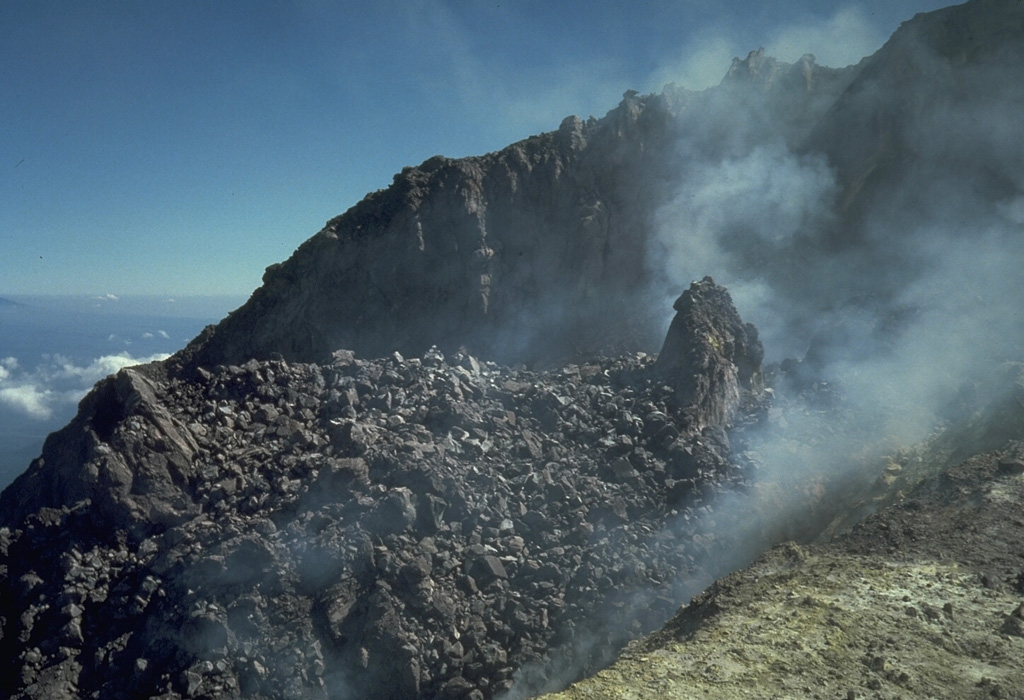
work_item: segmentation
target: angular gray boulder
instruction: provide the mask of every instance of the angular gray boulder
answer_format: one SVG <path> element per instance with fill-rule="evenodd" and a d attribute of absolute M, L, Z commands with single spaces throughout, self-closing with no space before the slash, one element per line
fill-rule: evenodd
<path fill-rule="evenodd" d="M 727 427 L 743 401 L 763 393 L 761 368 L 764 352 L 755 327 L 741 320 L 725 287 L 717 285 L 711 277 L 704 277 L 701 281 L 692 283 L 673 305 L 677 313 L 671 324 L 655 367 L 660 374 L 676 391 L 679 404 L 693 407 L 693 415 L 699 429 L 710 426 Z"/>

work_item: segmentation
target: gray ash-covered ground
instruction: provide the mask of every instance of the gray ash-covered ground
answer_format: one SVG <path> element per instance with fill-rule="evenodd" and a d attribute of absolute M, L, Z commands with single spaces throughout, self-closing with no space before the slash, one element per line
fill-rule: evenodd
<path fill-rule="evenodd" d="M 359 359 L 342 350 L 326 365 L 254 361 L 170 376 L 162 365 L 126 370 L 98 385 L 71 426 L 50 438 L 42 457 L 4 496 L 0 580 L 2 693 L 16 698 L 308 698 L 490 698 L 518 687 L 563 683 L 608 661 L 625 642 L 660 625 L 687 596 L 709 580 L 709 557 L 720 545 L 709 519 L 717 494 L 744 488 L 753 464 L 743 449 L 743 427 L 762 411 L 757 373 L 760 351 L 753 328 L 741 325 L 724 291 L 706 279 L 687 293 L 699 297 L 687 359 L 666 370 L 642 353 L 535 373 L 430 351 L 420 358 Z M 689 361 L 713 378 L 696 389 L 675 382 Z"/>

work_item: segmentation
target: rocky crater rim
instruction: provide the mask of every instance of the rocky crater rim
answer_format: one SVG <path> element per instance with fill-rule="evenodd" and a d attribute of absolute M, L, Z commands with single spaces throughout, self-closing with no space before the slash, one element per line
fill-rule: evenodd
<path fill-rule="evenodd" d="M 47 697 L 79 693 L 276 698 L 352 691 L 379 698 L 439 696 L 480 700 L 505 694 L 529 677 L 559 683 L 604 664 L 627 640 L 662 624 L 690 588 L 714 578 L 712 552 L 726 546 L 702 521 L 718 494 L 742 488 L 755 465 L 732 450 L 763 399 L 758 384 L 734 364 L 757 358 L 756 341 L 735 314 L 725 290 L 706 277 L 680 297 L 677 328 L 700 327 L 717 340 L 699 337 L 691 350 L 675 339 L 684 359 L 661 366 L 642 353 L 539 373 L 433 350 L 410 360 L 397 353 L 369 361 L 341 349 L 324 365 L 270 360 L 197 369 L 188 381 L 164 373 L 161 364 L 124 370 L 96 386 L 73 423 L 49 439 L 42 457 L 1 497 L 0 555 L 7 567 L 0 576 L 0 659 L 8 659 L 13 689 L 33 686 Z M 698 535 L 701 547 L 680 549 L 665 527 Z M 707 372 L 715 381 L 695 386 L 688 372 Z"/>

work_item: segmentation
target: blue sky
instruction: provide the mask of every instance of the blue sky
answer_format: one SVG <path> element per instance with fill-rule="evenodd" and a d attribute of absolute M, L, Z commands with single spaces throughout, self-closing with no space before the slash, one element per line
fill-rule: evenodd
<path fill-rule="evenodd" d="M 786 61 L 811 52 L 825 65 L 846 65 L 876 50 L 903 19 L 952 3 L 927 0 L 736 2 L 681 0 L 674 2 L 500 2 L 427 0 L 337 2 L 323 0 L 95 1 L 0 0 L 0 295 L 35 294 L 247 294 L 258 285 L 265 266 L 287 258 L 296 246 L 371 191 L 388 186 L 394 173 L 438 153 L 455 157 L 484 153 L 554 127 L 568 114 L 602 116 L 629 89 L 657 92 L 667 81 L 697 89 L 719 82 L 733 57 L 761 46 Z"/>

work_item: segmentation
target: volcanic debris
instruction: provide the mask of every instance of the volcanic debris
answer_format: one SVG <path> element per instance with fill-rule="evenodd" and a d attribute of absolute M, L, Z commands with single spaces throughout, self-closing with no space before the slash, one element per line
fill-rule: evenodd
<path fill-rule="evenodd" d="M 279 698 L 340 697 L 481 699 L 499 696 L 520 683 L 543 689 L 605 664 L 626 641 L 659 626 L 695 588 L 710 579 L 705 557 L 719 546 L 710 515 L 715 493 L 744 486 L 747 464 L 736 446 L 759 404 L 759 346 L 752 328 L 741 324 L 724 289 L 705 278 L 682 296 L 661 360 L 640 353 L 542 372 L 507 368 L 460 353 L 364 360 L 343 349 L 322 365 L 256 360 L 173 376 L 161 364 L 124 370 L 97 385 L 70 426 L 48 439 L 43 455 L 2 497 L 0 540 L 0 689 L 11 698 Z M 714 379 L 695 394 L 689 371 Z"/>

